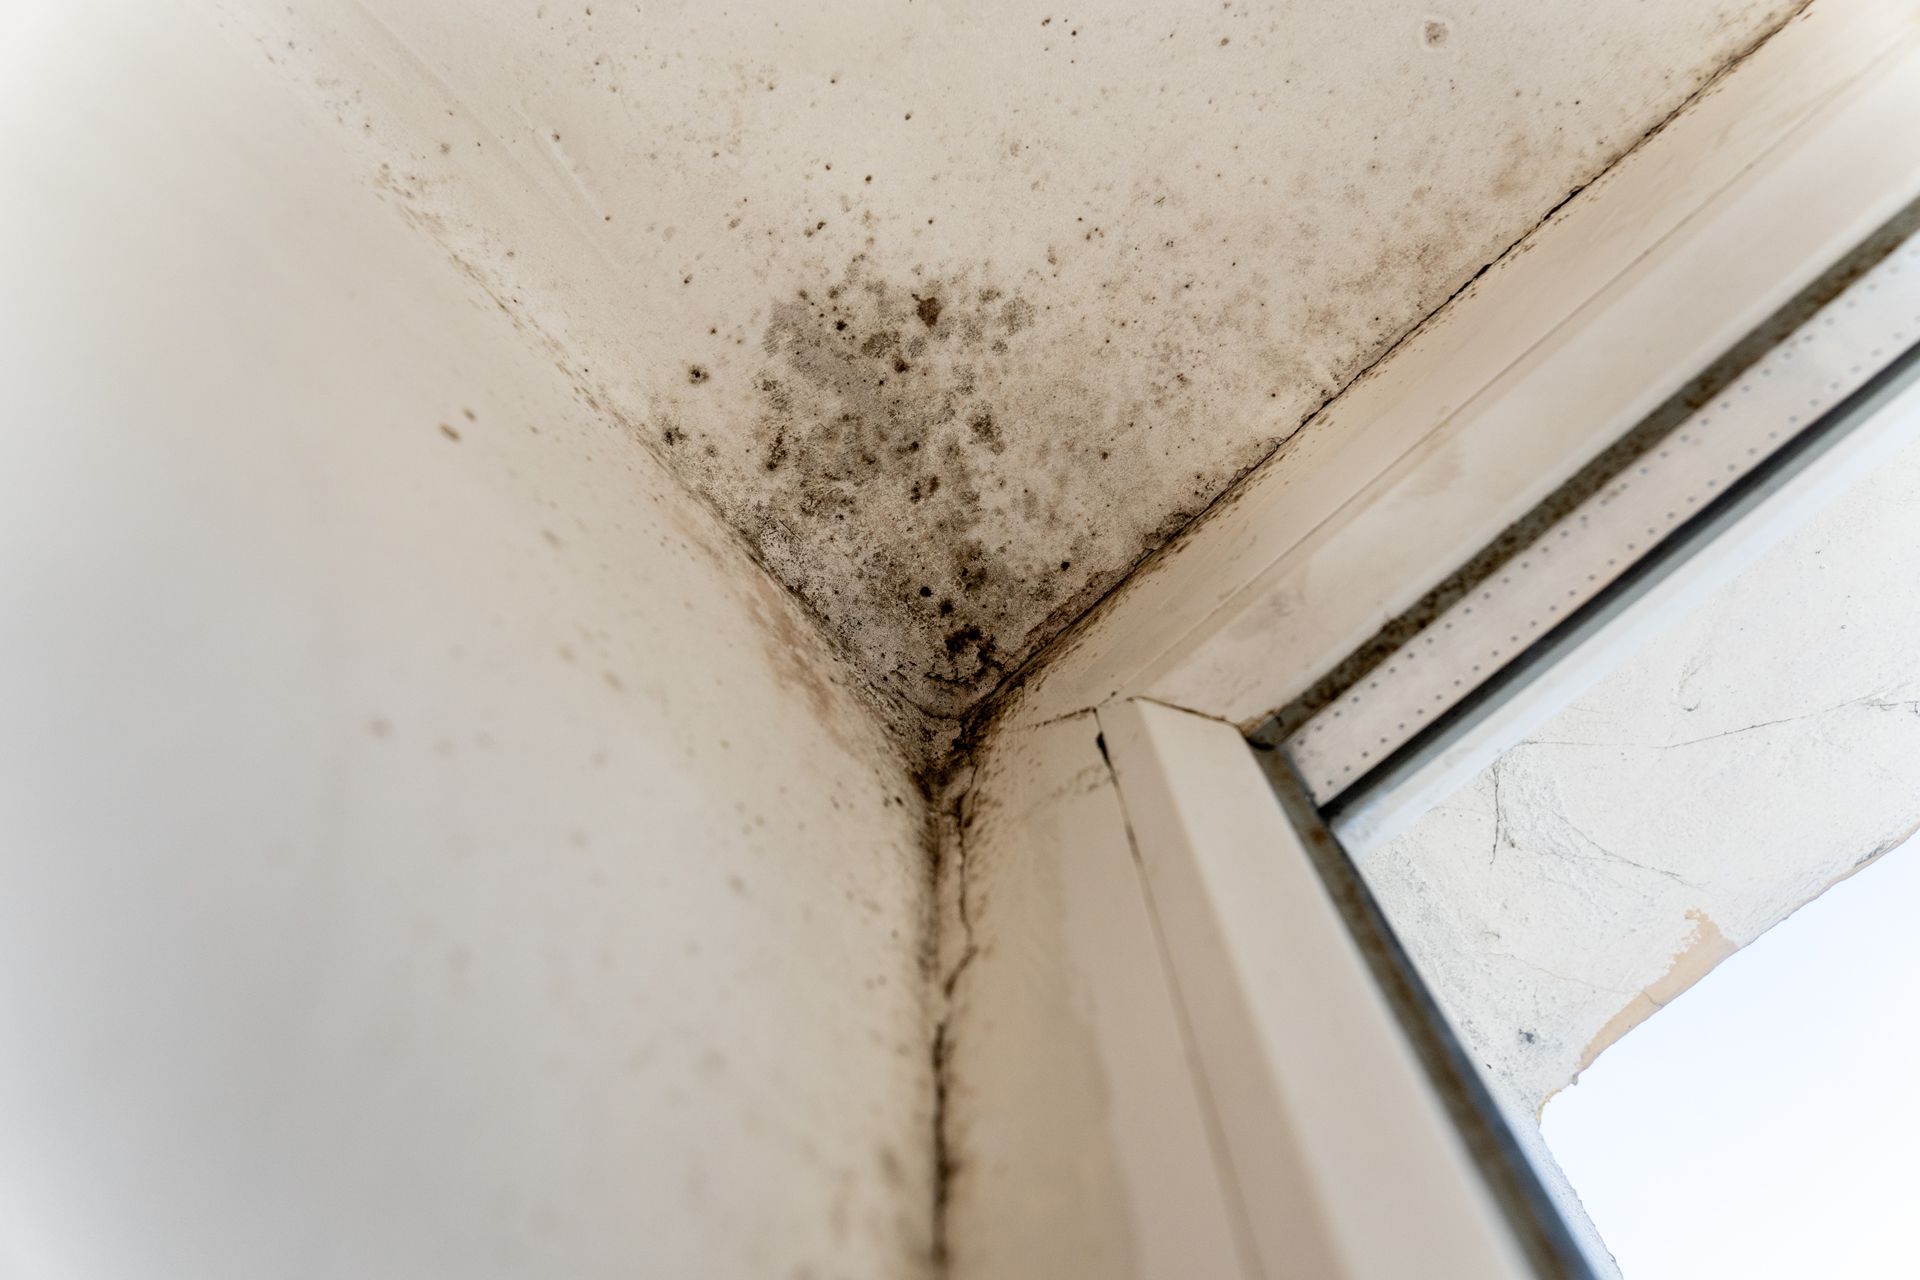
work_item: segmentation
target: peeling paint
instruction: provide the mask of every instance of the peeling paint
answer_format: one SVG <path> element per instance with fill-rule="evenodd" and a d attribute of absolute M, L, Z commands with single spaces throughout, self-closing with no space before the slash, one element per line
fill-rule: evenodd
<path fill-rule="evenodd" d="M 1646 1019 L 1691 987 L 1738 948 L 1704 912 L 1696 909 L 1686 913 L 1693 927 L 1664 974 L 1637 994 L 1597 1032 L 1581 1053 L 1574 1080 L 1592 1064 L 1602 1052 Z M 1551 1098 L 1550 1094 L 1541 1100 L 1535 1116 Z"/>

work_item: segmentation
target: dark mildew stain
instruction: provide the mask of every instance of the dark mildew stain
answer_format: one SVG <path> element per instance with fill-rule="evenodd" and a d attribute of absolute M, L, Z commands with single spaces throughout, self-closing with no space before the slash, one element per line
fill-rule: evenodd
<path fill-rule="evenodd" d="M 847 543 L 836 531 L 876 505 L 890 510 L 903 538 L 892 545 L 842 545 L 841 554 L 852 556 L 853 588 L 875 614 L 907 616 L 906 629 L 937 633 L 919 678 L 954 691 L 958 704 L 994 679 L 1007 664 L 995 635 L 1008 620 L 1007 598 L 1031 594 L 1020 571 L 1006 568 L 1008 525 L 998 517 L 1011 506 L 1029 519 L 1046 519 L 1030 485 L 1013 494 L 1007 477 L 992 474 L 992 460 L 1007 448 L 997 419 L 1013 409 L 997 391 L 1015 343 L 1033 322 L 1034 308 L 1025 297 L 973 279 L 929 280 L 903 288 L 875 276 L 858 257 L 836 283 L 797 292 L 773 306 L 762 343 L 768 362 L 754 381 L 761 408 L 757 429 L 765 470 L 777 480 L 750 532 L 757 542 Z"/>
<path fill-rule="evenodd" d="M 1286 374 L 1284 356 L 1222 368 L 1222 355 L 1262 347 L 1266 319 L 1259 277 L 1230 269 L 1213 279 L 1198 278 L 1163 235 L 1151 243 L 1150 269 L 1063 282 L 1057 254 L 1021 271 L 985 264 L 889 267 L 863 252 L 772 299 L 741 333 L 740 356 L 705 365 L 712 387 L 654 396 L 651 433 L 686 477 L 718 504 L 774 574 L 800 595 L 847 653 L 921 725 L 958 718 L 1231 477 L 1203 467 L 1188 474 L 1172 511 L 1138 493 L 1142 458 L 1191 449 L 1227 413 L 1239 418 Z"/>
<path fill-rule="evenodd" d="M 436 237 L 494 304 L 550 350 L 587 405 L 617 420 L 734 526 L 875 690 L 890 721 L 930 744 L 1234 482 L 1497 255 L 1805 0 L 1742 0 L 1719 18 L 1668 5 L 1587 14 L 1574 34 L 1499 28 L 1503 72 L 1490 70 L 1487 14 L 1417 9 L 1316 57 L 1324 29 L 1289 5 L 1232 6 L 1216 19 L 1172 21 L 1151 7 L 1126 6 L 1097 21 L 1039 15 L 1018 39 L 962 7 L 909 6 L 869 16 L 886 47 L 945 40 L 986 60 L 874 58 L 812 78 L 792 61 L 793 33 L 732 19 L 658 24 L 640 8 L 613 42 L 640 58 L 675 49 L 674 72 L 609 84 L 598 53 L 576 85 L 561 44 L 527 86 L 528 117 L 564 181 L 497 223 L 464 202 L 518 181 L 518 165 L 489 138 L 380 140 L 376 183 L 403 218 Z M 347 122 L 372 128 L 357 87 L 314 70 L 326 106 Z M 612 161 L 637 118 L 652 121 L 645 166 Z M 547 233 L 556 200 L 593 232 L 583 244 Z M 842 20 L 792 17 L 826 41 Z M 1605 57 L 1557 58 L 1576 36 Z M 473 173 L 448 166 L 473 143 Z"/>

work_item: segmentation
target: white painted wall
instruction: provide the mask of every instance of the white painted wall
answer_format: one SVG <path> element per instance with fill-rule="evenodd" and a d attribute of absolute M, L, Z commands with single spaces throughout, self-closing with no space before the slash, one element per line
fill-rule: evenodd
<path fill-rule="evenodd" d="M 258 48 L 168 0 L 134 4 L 14 3 L 0 13 L 0 402 L 0 1274 L 32 1278 L 796 1275 L 907 1276 L 924 1265 L 931 1230 L 931 1087 L 922 958 L 928 891 L 923 808 L 895 751 L 786 595 L 637 446 L 575 396 L 569 377 L 432 243 L 376 199 Z"/>

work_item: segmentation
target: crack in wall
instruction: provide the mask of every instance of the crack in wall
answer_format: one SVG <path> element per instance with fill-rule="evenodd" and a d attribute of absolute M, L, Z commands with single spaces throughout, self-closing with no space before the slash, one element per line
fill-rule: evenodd
<path fill-rule="evenodd" d="M 953 1183 L 961 1163 L 954 1140 L 950 1112 L 954 1034 L 954 1004 L 960 981 L 979 953 L 969 898 L 971 886 L 966 834 L 974 818 L 971 801 L 976 772 L 969 761 L 964 783 L 955 782 L 937 837 L 935 882 L 934 943 L 937 968 L 942 960 L 938 950 L 947 918 L 938 901 L 949 863 L 946 850 L 952 849 L 953 917 L 959 928 L 958 954 L 937 981 L 940 1004 L 934 1026 L 931 1046 L 934 1086 L 933 1129 L 934 1196 L 931 1257 L 935 1275 L 945 1276 L 951 1267 L 947 1211 Z"/>
<path fill-rule="evenodd" d="M 1814 710 L 1762 721 L 1697 737 L 1669 743 L 1601 742 L 1563 739 L 1533 738 L 1514 744 L 1514 749 L 1545 747 L 1563 747 L 1608 750 L 1665 752 L 1704 744 L 1763 730 L 1827 716 L 1856 707 L 1874 711 L 1901 711 L 1920 715 L 1920 700 L 1898 700 L 1875 694 L 1866 694 Z"/>

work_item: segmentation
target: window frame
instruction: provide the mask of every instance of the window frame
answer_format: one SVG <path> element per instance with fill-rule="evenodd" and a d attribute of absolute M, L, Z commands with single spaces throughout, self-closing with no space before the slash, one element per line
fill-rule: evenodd
<path fill-rule="evenodd" d="M 1290 752 L 1299 730 L 1281 712 L 1269 717 L 1246 739 L 1295 835 L 1298 853 L 1311 862 L 1407 1040 L 1536 1277 L 1579 1280 L 1615 1273 L 1610 1260 L 1594 1256 L 1544 1183 L 1359 871 L 1353 842 L 1377 848 L 1531 732 L 1633 650 L 1650 632 L 1718 588 L 1789 528 L 1818 510 L 1896 448 L 1912 445 L 1920 396 L 1920 334 L 1912 334 L 1839 401 L 1790 437 L 1680 527 L 1640 554 L 1586 604 L 1467 692 L 1439 718 L 1350 785 L 1318 798 L 1302 777 Z M 1919 197 L 1808 288 L 1838 306 L 1869 282 L 1871 266 L 1899 254 L 1892 266 L 1920 266 Z M 1814 310 L 1793 327 L 1762 326 L 1772 345 L 1784 348 L 1818 324 L 1823 311 Z"/>

